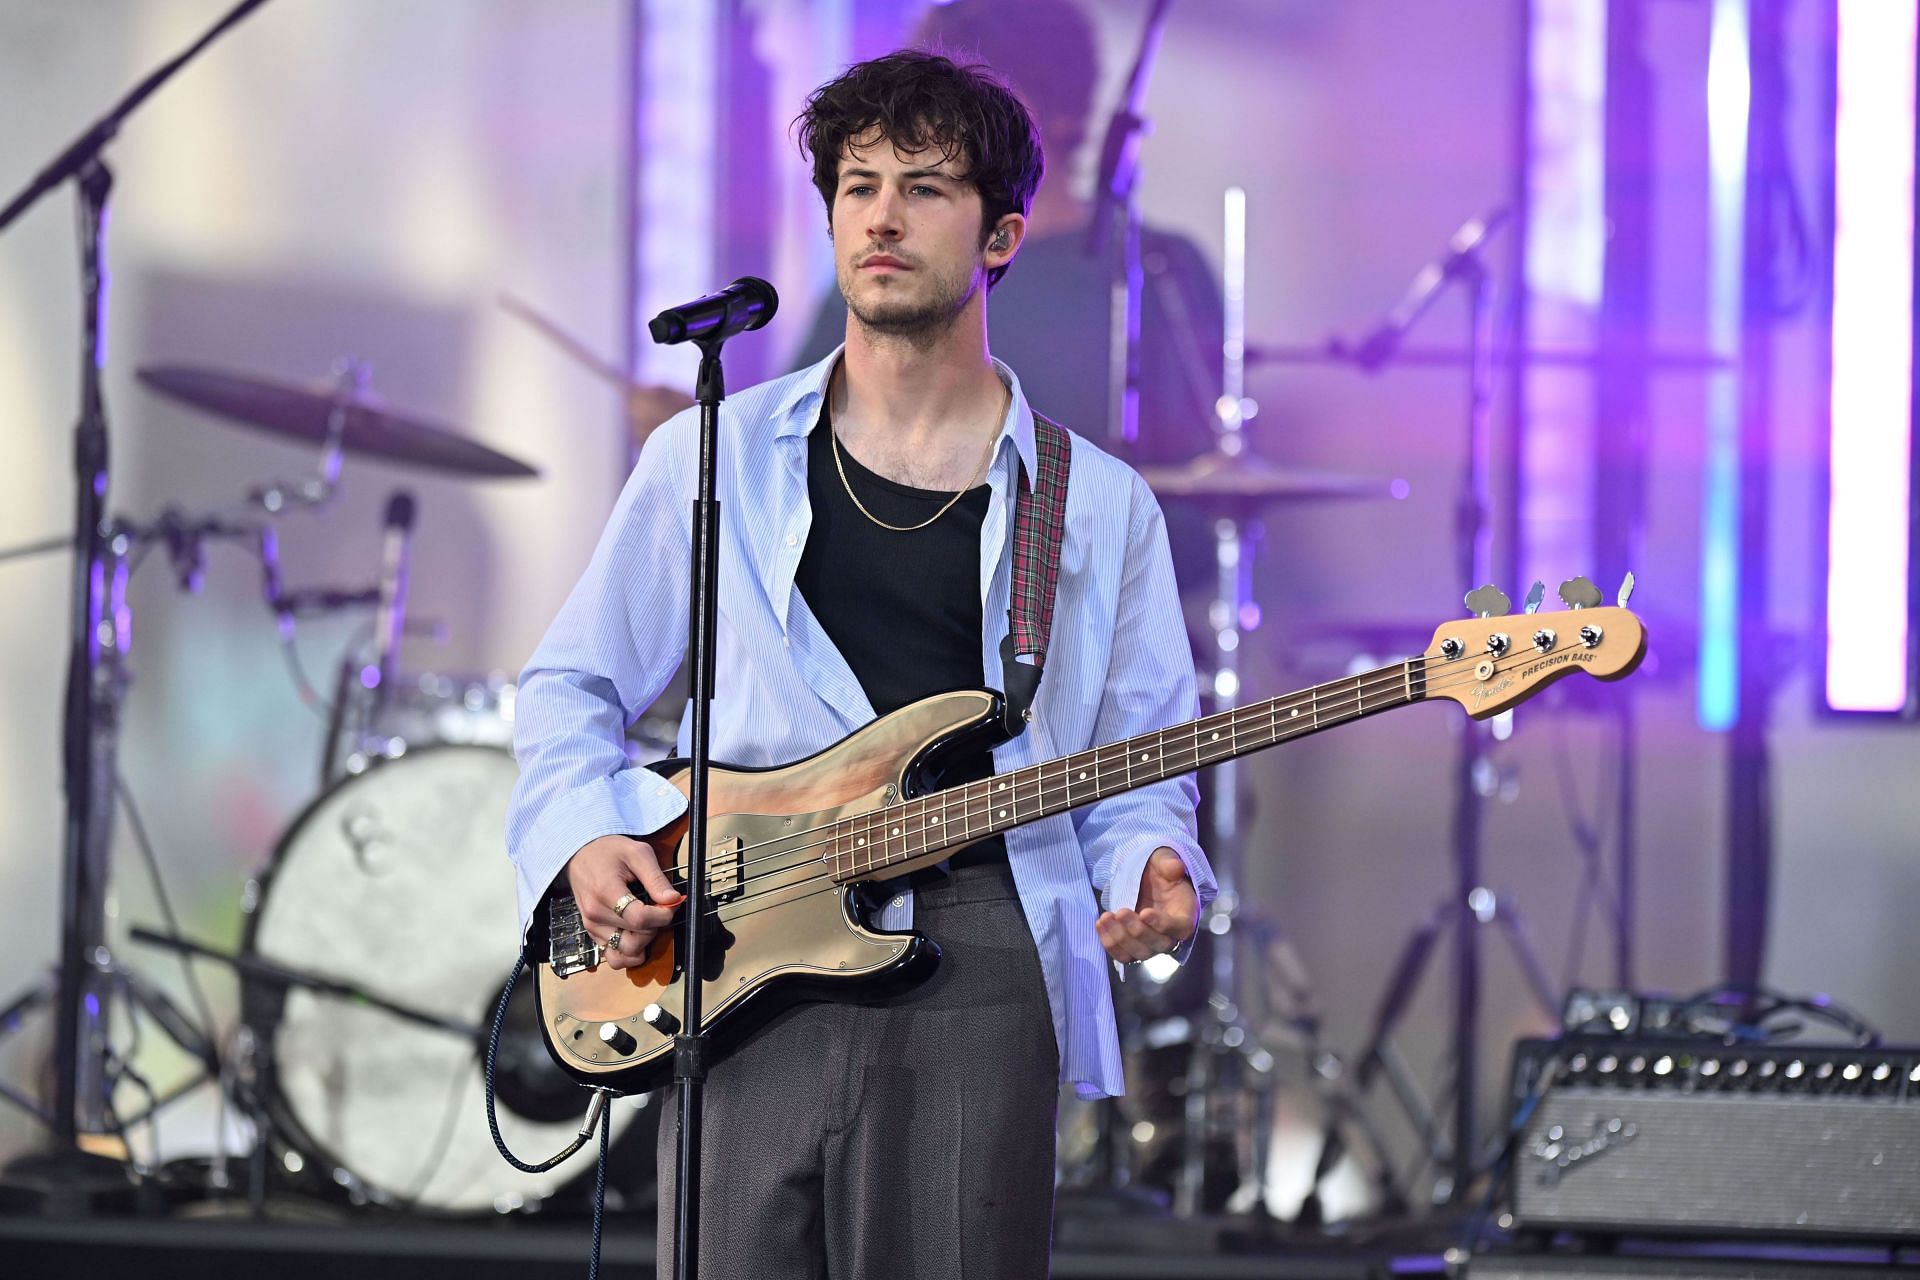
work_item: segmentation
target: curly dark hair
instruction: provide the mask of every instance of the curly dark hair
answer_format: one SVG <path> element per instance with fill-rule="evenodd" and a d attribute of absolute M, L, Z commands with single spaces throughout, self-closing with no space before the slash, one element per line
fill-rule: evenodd
<path fill-rule="evenodd" d="M 1027 109 L 1001 79 L 985 64 L 961 65 L 942 55 L 914 50 L 902 50 L 852 66 L 840 76 L 815 90 L 797 120 L 799 147 L 812 161 L 815 184 L 831 217 L 843 151 L 851 141 L 879 129 L 879 138 L 903 153 L 938 148 L 947 162 L 962 161 L 965 180 L 976 189 L 982 201 L 982 244 L 1002 217 L 1011 212 L 1027 213 L 1044 172 L 1044 156 L 1037 129 Z M 990 288 L 1006 271 L 1005 264 L 989 271 Z"/>

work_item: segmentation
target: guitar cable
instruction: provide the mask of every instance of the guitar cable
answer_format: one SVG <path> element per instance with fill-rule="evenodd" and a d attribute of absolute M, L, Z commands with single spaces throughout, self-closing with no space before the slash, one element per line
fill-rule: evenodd
<path fill-rule="evenodd" d="M 527 966 L 525 956 L 520 956 L 500 997 L 489 1033 L 485 1058 L 485 1096 L 487 1120 L 494 1144 L 505 1161 L 523 1173 L 540 1173 L 553 1169 L 580 1150 L 597 1127 L 599 1131 L 588 1280 L 597 1280 L 602 1248 L 606 1169 L 609 1149 L 611 1113 L 609 1103 L 614 1091 L 594 1088 L 585 1119 L 572 1142 L 562 1151 L 541 1163 L 528 1163 L 515 1156 L 506 1145 L 497 1120 L 495 1084 L 496 1056 L 510 998 Z"/>

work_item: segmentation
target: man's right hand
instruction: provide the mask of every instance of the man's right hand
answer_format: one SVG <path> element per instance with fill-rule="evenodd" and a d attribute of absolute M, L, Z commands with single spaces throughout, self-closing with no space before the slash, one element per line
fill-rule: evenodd
<path fill-rule="evenodd" d="M 603 948 L 607 962 L 617 971 L 644 964 L 650 943 L 670 926 L 676 909 L 684 896 L 672 887 L 651 844 L 621 835 L 607 835 L 596 838 L 580 848 L 567 862 L 564 873 L 589 937 Z M 604 943 L 618 931 L 618 949 L 605 950 Z M 618 913 L 615 909 L 622 898 L 635 895 Z"/>

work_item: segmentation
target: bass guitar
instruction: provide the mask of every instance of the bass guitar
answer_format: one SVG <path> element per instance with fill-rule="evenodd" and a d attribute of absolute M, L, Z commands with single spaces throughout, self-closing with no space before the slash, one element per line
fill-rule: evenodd
<path fill-rule="evenodd" d="M 1404 661 L 966 784 L 937 790 L 942 762 L 1004 740 L 1002 696 L 982 689 L 940 694 L 886 715 L 813 756 L 778 768 L 749 770 L 711 764 L 701 1018 L 718 1047 L 747 1034 L 762 1019 L 799 1000 L 860 997 L 925 976 L 939 955 L 934 942 L 916 933 L 880 933 L 861 922 L 855 886 L 929 867 L 980 839 L 1129 790 L 1349 722 L 1424 701 L 1454 701 L 1476 720 L 1500 713 L 1574 671 L 1609 681 L 1631 674 L 1646 653 L 1645 627 L 1627 608 L 1591 606 L 1554 614 L 1474 617 L 1438 626 L 1428 650 Z M 643 965 L 619 971 L 603 964 L 570 896 L 548 898 L 528 934 L 542 1032 L 556 1062 L 580 1083 L 621 1093 L 643 1092 L 669 1082 L 682 1002 L 684 916 L 655 940 Z M 675 850 L 668 877 L 685 884 L 685 818 L 646 838 L 657 850 Z M 654 767 L 685 793 L 690 781 L 684 761 Z M 1591 584 L 1575 579 L 1588 598 L 1599 599 Z"/>

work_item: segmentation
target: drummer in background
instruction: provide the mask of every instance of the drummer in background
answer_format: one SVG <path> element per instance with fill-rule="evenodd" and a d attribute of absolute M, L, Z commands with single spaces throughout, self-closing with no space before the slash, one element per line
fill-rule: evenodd
<path fill-rule="evenodd" d="M 1086 246 L 1094 206 L 1066 180 L 1043 184 L 1033 203 L 1019 271 L 1010 273 L 998 284 L 989 317 L 989 346 L 1022 370 L 1022 386 L 1034 408 L 1108 446 L 1111 252 L 1089 257 Z M 1221 390 L 1222 304 L 1215 277 L 1197 246 L 1177 233 L 1142 227 L 1139 441 L 1122 455 L 1136 466 L 1180 464 L 1211 449 L 1214 403 Z M 1093 108 L 1100 70 L 1095 33 L 1086 15 L 1070 0 L 960 0 L 930 9 L 913 43 L 963 61 L 984 61 L 1012 85 L 1038 123 L 1049 157 L 1059 157 L 1057 173 L 1071 173 L 1089 143 L 1098 144 Z M 1211 590 L 1215 571 L 1213 535 L 1206 515 L 1182 504 L 1165 507 L 1178 582 L 1188 597 Z M 825 358 L 845 337 L 846 305 L 838 290 L 829 287 L 816 308 L 811 328 L 790 363 L 803 368 Z M 640 385 L 629 392 L 628 415 L 635 449 L 656 426 L 692 402 L 678 389 Z"/>

